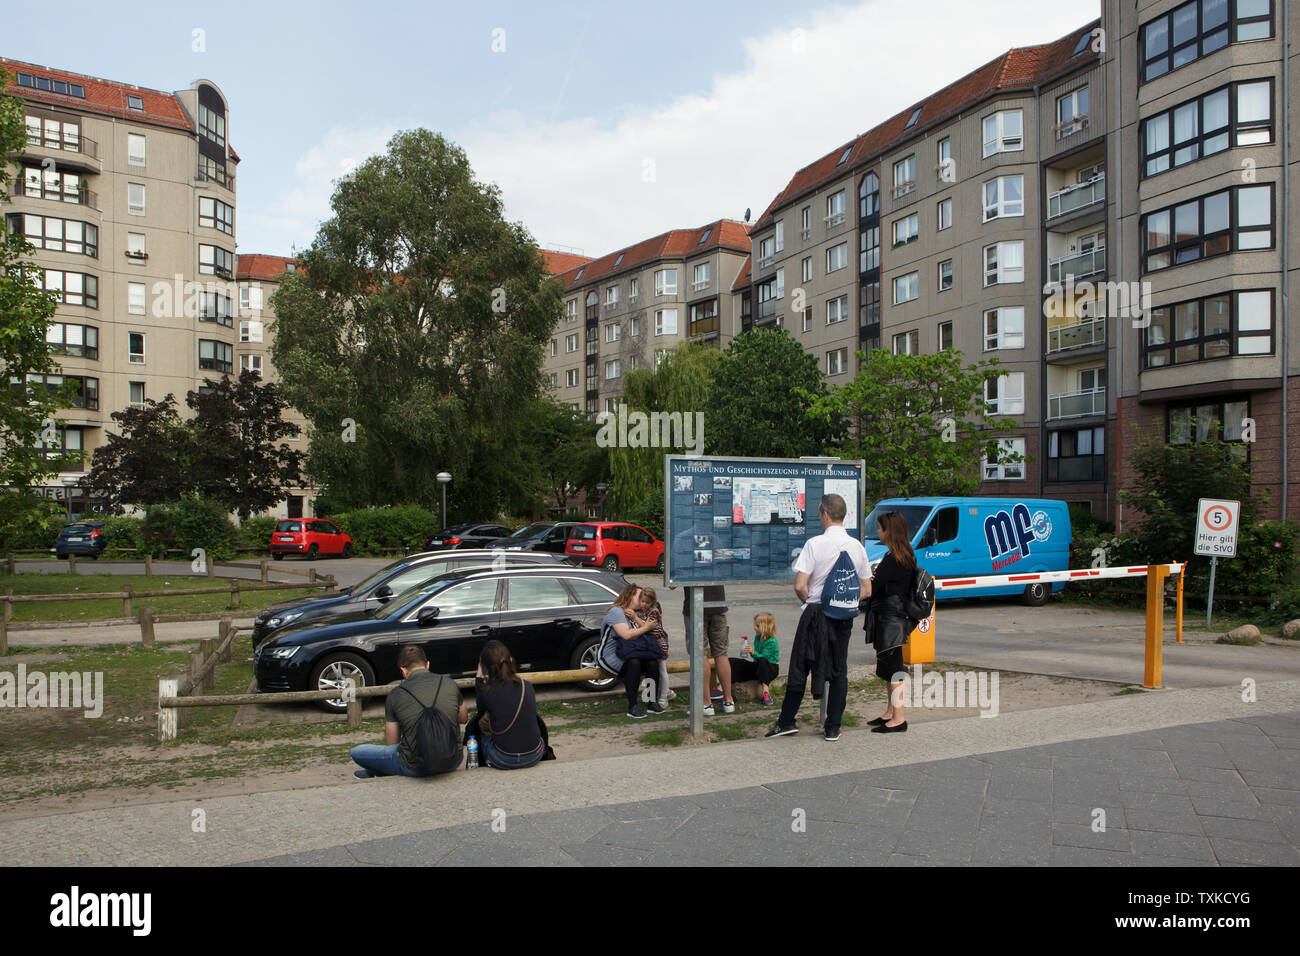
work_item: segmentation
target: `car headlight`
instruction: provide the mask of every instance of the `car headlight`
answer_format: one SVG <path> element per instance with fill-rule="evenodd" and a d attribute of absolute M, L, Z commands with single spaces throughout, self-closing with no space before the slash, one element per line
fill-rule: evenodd
<path fill-rule="evenodd" d="M 264 651 L 264 656 L 282 660 L 288 659 L 295 655 L 301 648 L 301 645 L 290 645 L 286 646 L 279 646 L 268 648 Z"/>
<path fill-rule="evenodd" d="M 267 627 L 272 628 L 278 628 L 291 623 L 301 617 L 302 612 L 293 612 L 269 618 L 266 622 Z"/>

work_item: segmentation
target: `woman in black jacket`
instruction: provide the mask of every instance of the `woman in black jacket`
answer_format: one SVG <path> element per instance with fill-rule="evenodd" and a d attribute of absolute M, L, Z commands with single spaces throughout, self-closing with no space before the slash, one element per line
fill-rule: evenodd
<path fill-rule="evenodd" d="M 864 626 L 877 655 L 876 674 L 888 683 L 889 703 L 884 715 L 869 722 L 876 733 L 905 732 L 907 728 L 902 701 L 903 680 L 895 680 L 896 675 L 904 674 L 902 649 L 914 625 L 904 614 L 902 603 L 917 565 L 906 521 L 899 512 L 887 512 L 878 519 L 878 536 L 888 549 L 888 553 L 877 566 L 871 581 L 870 602 Z"/>
<path fill-rule="evenodd" d="M 476 680 L 477 715 L 483 759 L 486 766 L 504 770 L 531 767 L 542 759 L 546 747 L 537 713 L 535 696 L 532 684 L 516 675 L 514 659 L 504 644 L 495 639 L 486 643 L 481 653 Z"/>

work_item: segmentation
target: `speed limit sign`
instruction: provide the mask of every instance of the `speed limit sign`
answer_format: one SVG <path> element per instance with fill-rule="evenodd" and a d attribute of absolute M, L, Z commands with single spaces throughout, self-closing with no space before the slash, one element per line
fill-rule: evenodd
<path fill-rule="evenodd" d="M 1195 546 L 1195 553 L 1199 555 L 1235 557 L 1238 533 L 1240 502 L 1231 500 L 1199 499 Z"/>

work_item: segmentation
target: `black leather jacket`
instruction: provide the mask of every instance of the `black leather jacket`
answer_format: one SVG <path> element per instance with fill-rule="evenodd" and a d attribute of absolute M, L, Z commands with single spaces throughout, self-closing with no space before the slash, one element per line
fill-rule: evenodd
<path fill-rule="evenodd" d="M 869 603 L 864 625 L 868 642 L 872 644 L 878 654 L 904 645 L 915 624 L 904 615 L 901 597 L 891 595 L 880 597 L 873 595 Z"/>

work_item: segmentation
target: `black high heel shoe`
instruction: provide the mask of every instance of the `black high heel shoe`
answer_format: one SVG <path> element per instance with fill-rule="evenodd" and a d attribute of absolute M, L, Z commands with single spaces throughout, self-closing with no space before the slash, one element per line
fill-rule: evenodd
<path fill-rule="evenodd" d="M 892 727 L 883 723 L 873 727 L 871 732 L 878 733 L 883 733 L 906 732 L 908 726 L 906 719 L 901 723 Z"/>
<path fill-rule="evenodd" d="M 883 725 L 887 723 L 887 719 L 882 717 L 878 717 L 867 722 L 868 726 L 874 727 Z"/>

